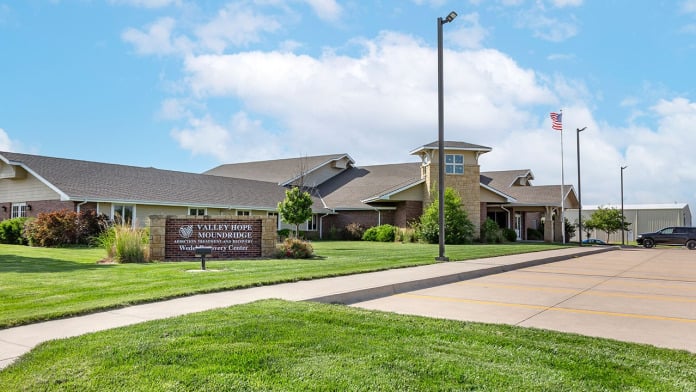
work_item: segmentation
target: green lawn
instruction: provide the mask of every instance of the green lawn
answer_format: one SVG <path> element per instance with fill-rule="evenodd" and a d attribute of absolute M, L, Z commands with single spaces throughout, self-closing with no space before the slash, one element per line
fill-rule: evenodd
<path fill-rule="evenodd" d="M 0 373 L 0 383 L 4 390 L 45 391 L 407 391 L 453 391 L 457 390 L 508 391 L 696 391 L 696 356 L 686 352 L 528 328 L 453 321 L 368 311 L 342 306 L 268 300 L 218 310 L 150 322 L 43 344 Z"/>
<path fill-rule="evenodd" d="M 416 244 L 353 242 L 315 242 L 314 247 L 318 258 L 309 260 L 263 260 L 207 261 L 206 268 L 221 270 L 214 273 L 186 273 L 192 269 L 200 269 L 200 262 L 183 262 L 109 265 L 97 264 L 105 255 L 104 250 L 87 248 L 59 249 L 34 248 L 22 246 L 0 245 L 0 328 L 156 300 L 199 293 L 371 271 L 433 263 L 438 253 L 438 245 Z M 548 244 L 506 244 L 502 245 L 467 245 L 447 247 L 447 254 L 453 261 L 553 249 L 560 246 Z"/>

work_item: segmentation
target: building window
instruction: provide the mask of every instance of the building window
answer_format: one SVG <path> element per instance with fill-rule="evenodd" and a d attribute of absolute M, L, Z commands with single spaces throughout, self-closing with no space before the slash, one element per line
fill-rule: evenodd
<path fill-rule="evenodd" d="M 134 224 L 134 209 L 135 209 L 133 205 L 112 205 L 112 219 L 116 224 L 123 225 L 130 225 Z"/>
<path fill-rule="evenodd" d="M 247 211 L 239 210 L 237 212 L 237 216 L 251 216 L 250 211 L 246 210 Z"/>
<path fill-rule="evenodd" d="M 464 162 L 463 155 L 453 154 L 446 154 L 445 159 L 445 172 L 448 174 L 464 174 Z"/>
<path fill-rule="evenodd" d="M 26 203 L 13 203 L 11 207 L 11 218 L 27 217 L 26 216 L 26 209 L 27 211 Z"/>
<path fill-rule="evenodd" d="M 188 215 L 193 216 L 203 216 L 207 215 L 206 213 L 206 209 L 204 208 L 189 208 L 189 212 Z"/>
<path fill-rule="evenodd" d="M 307 231 L 317 231 L 317 215 L 312 215 L 312 216 L 307 222 Z"/>

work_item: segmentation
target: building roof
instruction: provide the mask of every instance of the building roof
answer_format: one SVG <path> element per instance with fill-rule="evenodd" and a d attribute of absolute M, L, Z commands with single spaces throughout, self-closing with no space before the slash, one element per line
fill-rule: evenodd
<path fill-rule="evenodd" d="M 12 165 L 21 167 L 59 194 L 61 200 L 124 203 L 241 209 L 273 210 L 285 197 L 284 190 L 303 173 L 318 183 L 308 188 L 314 199 L 313 209 L 317 212 L 332 210 L 394 208 L 392 202 L 408 191 L 424 183 L 421 173 L 422 163 L 418 162 L 378 165 L 358 167 L 347 153 L 221 165 L 202 174 L 75 160 L 6 152 L 0 152 L 0 160 Z M 507 198 L 506 205 L 539 206 L 560 206 L 560 185 L 530 186 L 533 175 L 529 169 L 518 170 L 481 172 L 480 186 Z M 446 142 L 447 149 L 487 152 L 491 148 L 462 142 Z M 437 148 L 436 141 L 413 151 L 420 151 Z M 572 185 L 566 185 L 566 198 L 575 194 Z M 577 198 L 570 197 L 570 204 L 577 204 Z"/>
<path fill-rule="evenodd" d="M 391 194 L 395 191 L 404 190 L 421 182 L 420 163 L 402 163 L 400 164 L 393 164 L 357 167 L 352 167 L 320 185 L 318 189 L 328 208 L 335 209 L 364 209 L 368 206 L 364 203 L 378 200 Z"/>
<path fill-rule="evenodd" d="M 335 154 L 294 158 L 272 160 L 240 163 L 226 164 L 220 165 L 203 173 L 205 174 L 270 182 L 284 185 L 292 181 L 300 176 L 311 172 L 331 162 L 339 160 L 343 158 L 348 158 L 351 163 L 355 163 L 347 153 Z"/>
<path fill-rule="evenodd" d="M 530 181 L 534 178 L 530 169 L 523 169 L 521 170 L 500 171 L 480 172 L 481 183 L 489 186 L 513 197 L 516 201 L 511 204 L 519 205 L 540 206 L 561 206 L 561 185 L 531 185 Z M 572 193 L 573 197 L 572 203 L 577 203 L 577 199 L 574 195 L 574 189 L 572 185 L 564 185 L 564 199 L 567 199 Z"/>
<path fill-rule="evenodd" d="M 450 150 L 471 151 L 488 152 L 492 151 L 492 148 L 488 147 L 464 142 L 450 141 L 443 141 L 444 147 L 445 149 Z M 435 150 L 439 149 L 439 143 L 436 141 L 419 147 L 411 151 L 410 154 L 416 154 L 424 150 Z"/>
<path fill-rule="evenodd" d="M 265 209 L 275 206 L 285 198 L 284 188 L 275 183 L 243 179 L 122 165 L 4 152 L 0 152 L 0 159 L 11 165 L 19 165 L 59 194 L 62 200 L 172 205 L 183 205 L 228 208 L 254 208 Z M 321 206 L 321 202 L 315 199 L 315 206 Z"/>

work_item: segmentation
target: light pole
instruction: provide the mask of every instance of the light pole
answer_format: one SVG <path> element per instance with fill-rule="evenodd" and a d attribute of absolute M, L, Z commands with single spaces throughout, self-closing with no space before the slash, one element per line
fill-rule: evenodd
<path fill-rule="evenodd" d="M 622 241 L 622 246 L 625 245 L 625 228 L 624 207 L 624 197 L 623 172 L 628 166 L 621 166 L 621 219 L 622 227 L 621 225 Z"/>
<path fill-rule="evenodd" d="M 580 141 L 579 136 L 580 132 L 584 131 L 587 127 L 581 128 L 583 129 L 576 128 L 576 133 L 577 139 L 576 143 L 577 149 L 577 171 L 578 191 L 579 213 L 578 227 L 579 235 L 579 246 L 582 246 L 582 212 L 581 189 L 581 174 L 580 165 Z"/>
<path fill-rule="evenodd" d="M 438 17 L 437 22 L 438 44 L 438 139 L 438 192 L 439 214 L 439 255 L 435 260 L 442 261 L 450 261 L 445 255 L 445 229 L 444 198 L 445 189 L 444 142 L 444 109 L 443 76 L 443 25 L 452 21 L 457 17 L 457 13 L 453 11 L 444 18 Z"/>

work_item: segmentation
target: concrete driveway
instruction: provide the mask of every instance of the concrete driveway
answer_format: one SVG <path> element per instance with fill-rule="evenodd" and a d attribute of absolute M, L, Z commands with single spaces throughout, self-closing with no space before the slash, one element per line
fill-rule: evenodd
<path fill-rule="evenodd" d="M 351 305 L 363 308 L 451 319 L 493 323 L 502 323 L 520 326 L 540 328 L 647 344 L 696 352 L 696 252 L 680 248 L 659 247 L 652 249 L 632 248 L 598 254 L 507 272 L 358 303 Z"/>

